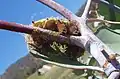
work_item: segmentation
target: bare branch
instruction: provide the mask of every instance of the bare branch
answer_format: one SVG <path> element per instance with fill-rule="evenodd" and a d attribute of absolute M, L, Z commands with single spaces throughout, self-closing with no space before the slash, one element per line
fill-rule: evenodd
<path fill-rule="evenodd" d="M 64 64 L 52 61 L 48 59 L 46 59 L 48 58 L 44 56 L 37 52 L 33 50 L 31 50 L 32 52 L 30 53 L 36 56 L 36 57 L 41 59 L 43 61 L 47 63 L 53 64 L 59 66 L 72 69 L 77 69 L 82 70 L 87 69 L 94 70 L 102 72 L 104 72 L 103 68 L 98 67 L 94 66 L 88 66 L 84 64 L 80 65 L 82 66 L 74 65 Z M 83 67 L 83 65 L 84 65 L 84 66 Z"/>
<path fill-rule="evenodd" d="M 87 4 L 86 5 L 83 13 L 81 17 L 85 19 L 86 19 L 89 12 L 89 9 L 92 2 L 92 0 L 87 0 Z"/>
<path fill-rule="evenodd" d="M 64 36 L 59 34 L 59 32 L 57 32 L 49 30 L 36 27 L 32 27 L 34 26 L 20 24 L 8 22 L 0 20 L 0 29 L 2 29 L 12 31 L 24 33 L 31 34 L 35 32 L 39 35 L 42 37 L 40 38 L 45 38 L 45 37 L 49 40 L 57 41 L 58 42 L 72 44 L 76 45 L 76 43 L 78 47 L 79 46 L 83 48 L 83 46 L 84 45 L 80 44 L 80 41 L 83 41 L 85 39 L 83 37 L 79 37 L 79 38 L 76 36 L 72 36 L 72 35 L 68 37 Z M 79 41 L 76 41 L 77 40 L 79 39 Z"/>
<path fill-rule="evenodd" d="M 12 31 L 24 33 L 31 34 L 34 29 L 33 28 L 28 26 L 29 25 L 25 25 L 14 23 L 12 23 L 0 20 L 0 29 L 3 29 Z"/>
<path fill-rule="evenodd" d="M 89 18 L 88 17 L 87 22 L 101 22 L 111 24 L 120 24 L 120 22 L 112 21 L 104 20 L 96 18 Z"/>
<path fill-rule="evenodd" d="M 87 69 L 94 70 L 102 72 L 104 72 L 103 68 L 92 66 L 78 66 L 65 64 L 58 63 L 46 60 L 42 59 L 40 59 L 48 63 L 52 64 L 63 67 L 73 69 L 77 69 L 82 70 Z"/>
<path fill-rule="evenodd" d="M 51 8 L 62 15 L 69 20 L 73 22 L 76 22 L 76 18 L 78 18 L 76 15 L 69 10 L 64 7 L 61 5 L 57 3 L 52 0 L 35 0 L 42 3 Z"/>

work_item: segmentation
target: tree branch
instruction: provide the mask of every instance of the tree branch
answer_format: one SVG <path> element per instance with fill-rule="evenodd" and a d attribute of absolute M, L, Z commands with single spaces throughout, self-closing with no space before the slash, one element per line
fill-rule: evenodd
<path fill-rule="evenodd" d="M 63 16 L 72 22 L 76 24 L 78 24 L 76 22 L 76 18 L 79 18 L 77 16 L 67 9 L 65 8 L 61 5 L 57 3 L 52 0 L 35 0 L 42 3 L 51 8 L 62 15 Z"/>
<path fill-rule="evenodd" d="M 12 31 L 19 32 L 23 33 L 32 34 L 32 33 L 34 29 L 33 28 L 28 26 L 29 25 L 25 25 L 14 23 L 12 23 L 0 20 L 0 29 L 3 29 Z"/>
<path fill-rule="evenodd" d="M 111 24 L 120 24 L 120 22 L 112 21 L 99 19 L 97 18 L 89 18 L 88 17 L 87 22 L 101 22 Z"/>
<path fill-rule="evenodd" d="M 52 64 L 63 67 L 73 69 L 77 69 L 82 70 L 89 69 L 87 70 L 91 69 L 89 70 L 94 70 L 102 72 L 104 72 L 103 68 L 92 66 L 78 66 L 66 64 L 62 64 L 60 63 L 54 62 L 47 60 L 41 59 L 42 61 Z"/>
<path fill-rule="evenodd" d="M 88 16 L 90 6 L 92 2 L 92 0 L 88 0 L 83 13 L 81 17 L 85 19 L 87 19 L 87 14 Z"/>
<path fill-rule="evenodd" d="M 41 58 L 41 60 L 47 63 L 53 64 L 59 66 L 72 69 L 77 69 L 82 70 L 86 69 L 90 70 L 88 69 L 93 70 L 94 70 L 102 72 L 104 72 L 103 68 L 98 67 L 94 66 L 90 66 L 83 64 L 81 66 L 75 65 L 64 64 L 55 62 L 48 59 L 47 58 L 47 57 L 42 55 L 34 50 L 31 50 L 31 54 L 32 54 L 36 57 Z M 83 67 L 83 65 L 84 65 L 84 66 Z"/>
<path fill-rule="evenodd" d="M 83 48 L 83 46 L 81 42 L 86 38 L 82 37 L 77 38 L 79 37 L 77 36 L 72 36 L 72 35 L 68 37 L 64 36 L 59 34 L 59 32 L 57 32 L 49 30 L 36 27 L 34 27 L 30 25 L 26 25 L 14 23 L 4 21 L 0 20 L 0 29 L 2 29 L 12 31 L 19 32 L 23 33 L 32 34 L 35 32 L 39 35 L 42 37 L 40 38 L 45 38 L 45 37 L 49 40 L 51 40 L 63 43 L 71 44 L 79 46 Z M 77 41 L 75 40 L 79 40 L 79 42 Z"/>

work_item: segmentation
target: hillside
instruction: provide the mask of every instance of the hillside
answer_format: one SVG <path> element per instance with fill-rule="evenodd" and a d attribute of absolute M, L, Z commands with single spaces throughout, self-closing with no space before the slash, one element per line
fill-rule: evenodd
<path fill-rule="evenodd" d="M 32 74 L 39 68 L 41 68 L 43 64 L 46 64 L 39 59 L 37 59 L 30 54 L 26 55 L 26 56 L 21 58 L 10 66 L 10 67 L 7 68 L 3 75 L 2 74 L 0 78 L 3 79 L 25 79 Z"/>
<path fill-rule="evenodd" d="M 34 58 L 31 54 L 30 54 L 26 55 L 27 56 L 21 58 L 10 66 L 9 68 L 8 66 L 8 70 L 7 68 L 3 75 L 0 76 L 0 79 L 74 79 L 72 78 L 76 79 L 80 79 L 82 77 L 80 76 L 83 71 L 70 69 L 60 67 L 56 66 L 52 66 L 51 70 L 50 70 L 47 72 L 41 75 L 39 75 L 37 71 L 39 68 L 43 68 L 42 67 L 45 63 L 43 62 L 39 59 Z"/>

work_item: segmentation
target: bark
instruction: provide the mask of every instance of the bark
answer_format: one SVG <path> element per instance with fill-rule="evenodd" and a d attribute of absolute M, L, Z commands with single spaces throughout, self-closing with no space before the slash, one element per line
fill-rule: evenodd
<path fill-rule="evenodd" d="M 45 37 L 49 40 L 51 40 L 63 43 L 71 44 L 75 45 L 77 43 L 73 41 L 77 40 L 77 36 L 68 36 L 70 37 L 64 36 L 59 34 L 59 32 L 57 32 L 45 29 L 41 28 L 33 27 L 34 26 L 20 24 L 9 22 L 4 21 L 0 20 L 0 29 L 8 30 L 11 31 L 23 33 L 30 34 L 36 33 L 40 35 L 42 37 L 40 38 L 45 38 Z M 84 47 L 80 44 L 82 43 L 76 45 L 83 47 L 82 48 Z M 80 39 L 84 38 L 82 37 L 80 37 Z M 82 41 L 82 40 L 78 40 L 81 41 Z"/>

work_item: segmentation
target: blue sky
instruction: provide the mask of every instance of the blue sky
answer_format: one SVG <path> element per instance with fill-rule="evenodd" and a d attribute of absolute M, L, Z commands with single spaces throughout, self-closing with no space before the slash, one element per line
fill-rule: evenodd
<path fill-rule="evenodd" d="M 35 0 L 0 0 L 0 20 L 4 20 L 10 22 L 15 22 L 25 24 L 30 24 L 32 20 L 39 20 L 39 19 L 48 17 L 53 16 L 60 16 L 60 15 L 51 9 L 38 2 Z M 23 35 L 23 34 L 13 32 L 2 30 L 0 30 L 0 74 L 2 74 L 5 70 L 9 66 L 20 58 L 24 56 L 28 53 L 25 41 Z M 75 13 L 78 9 L 85 1 L 86 0 L 54 0 L 63 5 L 70 10 Z"/>

